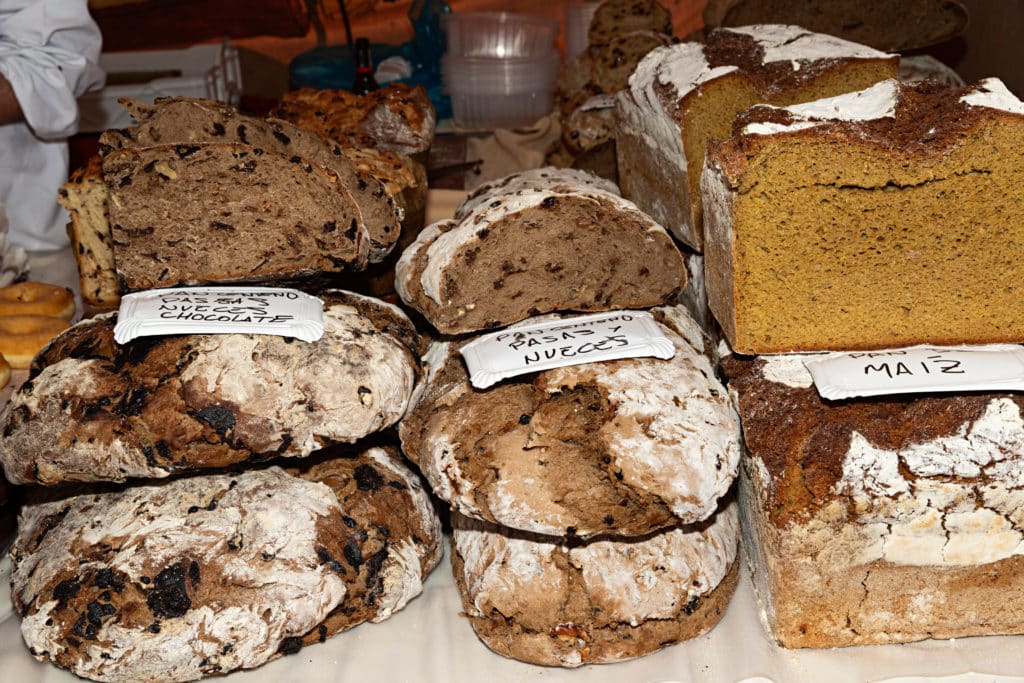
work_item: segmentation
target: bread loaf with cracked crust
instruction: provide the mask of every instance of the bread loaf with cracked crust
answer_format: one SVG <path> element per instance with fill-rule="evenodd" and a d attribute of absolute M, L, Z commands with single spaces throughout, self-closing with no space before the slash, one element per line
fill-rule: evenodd
<path fill-rule="evenodd" d="M 325 292 L 324 336 L 313 344 L 271 335 L 241 334 L 144 337 L 120 346 L 113 341 L 114 314 L 81 322 L 50 343 L 36 358 L 27 381 L 15 392 L 1 416 L 4 438 L 0 444 L 0 459 L 11 482 L 52 485 L 70 481 L 122 481 L 129 478 L 154 478 L 182 472 L 280 457 L 303 457 L 334 442 L 350 443 L 396 423 L 406 410 L 418 369 L 418 338 L 410 322 L 397 308 L 369 298 L 342 292 Z"/>
<path fill-rule="evenodd" d="M 676 527 L 643 537 L 617 540 L 596 539 L 586 543 L 567 544 L 561 539 L 516 532 L 453 514 L 452 567 L 467 617 L 478 637 L 497 654 L 531 663 L 568 668 L 620 661 L 650 654 L 666 646 L 704 634 L 720 620 L 735 589 L 739 574 L 737 557 L 739 534 L 736 503 L 730 502 L 702 524 Z"/>
<path fill-rule="evenodd" d="M 435 342 L 424 358 L 425 378 L 416 388 L 413 406 L 399 425 L 404 451 L 426 476 L 436 494 L 466 516 L 529 532 L 568 537 L 639 536 L 675 524 L 696 522 L 711 515 L 735 478 L 740 455 L 739 423 L 707 355 L 705 336 L 681 306 L 654 308 L 652 313 L 676 351 L 673 359 L 639 358 L 588 363 L 508 379 L 483 391 L 471 387 L 457 342 Z"/>
<path fill-rule="evenodd" d="M 676 238 L 698 251 L 703 251 L 703 211 L 699 184 L 707 141 L 729 138 L 735 116 L 757 103 L 790 105 L 867 87 L 879 81 L 896 77 L 898 58 L 861 45 L 787 25 L 760 25 L 710 31 L 704 43 L 689 42 L 653 50 L 638 65 L 629 80 L 629 87 L 618 94 L 616 144 L 619 175 L 623 195 L 671 231 Z"/>
<path fill-rule="evenodd" d="M 818 648 L 1024 632 L 1024 506 L 1020 473 L 1024 450 L 1023 400 L 1019 395 L 986 393 L 878 397 L 838 401 L 821 400 L 803 363 L 807 355 L 779 355 L 762 357 L 728 356 L 722 365 L 740 414 L 747 450 L 740 474 L 744 545 L 765 629 L 785 648 Z"/>
<path fill-rule="evenodd" d="M 369 243 L 359 221 L 360 211 L 336 173 L 297 155 L 289 158 L 246 145 L 227 143 L 207 143 L 191 145 L 165 145 L 142 148 L 128 148 L 107 154 L 102 164 L 108 189 L 114 262 L 123 292 L 185 284 L 292 281 L 348 269 L 362 269 L 368 263 Z M 212 202 L 183 201 L 183 197 L 210 197 Z"/>
<path fill-rule="evenodd" d="M 318 90 L 307 88 L 287 92 L 282 96 L 280 107 L 273 112 L 275 116 L 319 133 L 347 147 L 374 147 L 412 156 L 423 162 L 433 141 L 436 122 L 436 113 L 424 87 L 393 83 L 361 96 L 344 90 Z"/>
<path fill-rule="evenodd" d="M 584 172 L 546 167 L 508 176 L 478 189 L 460 205 L 453 220 L 429 225 L 403 253 L 396 266 L 396 289 L 404 302 L 420 312 L 442 333 L 461 334 L 500 327 L 534 315 L 554 311 L 600 311 L 628 308 L 644 308 L 665 303 L 681 289 L 686 277 L 680 253 L 663 228 L 618 195 L 613 184 Z"/>
<path fill-rule="evenodd" d="M 227 104 L 214 100 L 180 97 L 158 98 L 152 106 L 126 98 L 119 100 L 139 124 L 131 128 L 105 131 L 100 138 L 100 148 L 106 153 L 127 148 L 140 148 L 164 145 L 191 145 L 212 142 L 236 143 L 251 146 L 255 149 L 279 154 L 290 159 L 299 156 L 334 172 L 355 203 L 358 210 L 358 223 L 368 238 L 370 263 L 383 260 L 395 245 L 399 237 L 402 212 L 394 197 L 376 177 L 358 169 L 343 152 L 339 144 L 307 129 L 300 128 L 286 121 L 245 116 Z"/>
<path fill-rule="evenodd" d="M 423 579 L 440 558 L 440 524 L 425 492 L 393 453 L 374 448 L 366 452 L 331 456 L 299 471 L 287 472 L 275 467 L 232 474 L 202 475 L 113 492 L 80 494 L 24 507 L 20 533 L 12 552 L 12 603 L 21 616 L 23 638 L 36 659 L 46 659 L 81 676 L 106 681 L 185 681 L 259 665 L 363 622 L 384 620 L 420 592 Z"/>

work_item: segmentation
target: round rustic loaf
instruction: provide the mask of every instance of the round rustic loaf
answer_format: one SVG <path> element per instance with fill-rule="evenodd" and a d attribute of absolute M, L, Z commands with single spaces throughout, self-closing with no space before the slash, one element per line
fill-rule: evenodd
<path fill-rule="evenodd" d="M 0 458 L 10 482 L 51 484 L 72 481 L 122 481 L 131 477 L 163 477 L 173 473 L 283 456 L 300 458 L 334 442 L 351 442 L 392 425 L 405 413 L 418 370 L 419 339 L 407 318 L 397 308 L 368 297 L 335 291 L 323 294 L 325 333 L 319 341 L 308 343 L 271 335 L 240 334 L 143 337 L 120 346 L 113 341 L 114 315 L 91 319 L 72 327 L 40 352 L 27 380 L 15 394 L 0 417 L 5 437 L 0 444 Z"/>
<path fill-rule="evenodd" d="M 739 535 L 737 504 L 730 502 L 700 525 L 675 527 L 646 537 L 567 545 L 559 539 L 515 532 L 453 514 L 452 565 L 466 614 L 479 638 L 497 654 L 536 664 L 567 667 L 614 662 L 649 654 L 668 645 L 706 633 L 719 621 L 735 589 L 739 574 L 737 558 Z"/>
<path fill-rule="evenodd" d="M 443 334 L 460 334 L 496 328 L 542 313 L 564 310 L 591 311 L 648 307 L 663 304 L 682 288 L 686 277 L 681 255 L 665 230 L 619 195 L 612 183 L 580 171 L 547 167 L 509 176 L 479 189 L 459 206 L 454 221 L 443 221 L 425 229 L 403 253 L 396 267 L 396 290 L 405 303 L 419 311 Z"/>
<path fill-rule="evenodd" d="M 355 455 L 337 456 L 294 475 L 275 467 L 234 474 L 204 475 L 113 492 L 80 495 L 26 506 L 12 556 L 12 603 L 22 618 L 22 635 L 32 654 L 85 677 L 109 681 L 184 681 L 260 664 L 367 620 L 383 620 L 420 592 L 423 578 L 440 558 L 440 525 L 415 477 L 390 454 L 378 449 Z"/>
<path fill-rule="evenodd" d="M 513 378 L 483 391 L 471 387 L 456 343 L 436 342 L 424 358 L 426 377 L 417 387 L 412 408 L 399 427 L 405 454 L 418 464 L 436 494 L 464 515 L 516 529 L 555 536 L 591 537 L 597 535 L 637 536 L 680 523 L 694 523 L 712 514 L 736 475 L 740 453 L 740 427 L 736 416 L 705 352 L 706 338 L 681 306 L 653 309 L 657 321 L 676 349 L 674 359 L 638 358 L 576 365 Z"/>

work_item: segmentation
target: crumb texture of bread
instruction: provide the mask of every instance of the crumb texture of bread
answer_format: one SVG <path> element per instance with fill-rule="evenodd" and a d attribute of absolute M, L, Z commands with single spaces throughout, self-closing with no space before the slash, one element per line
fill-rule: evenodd
<path fill-rule="evenodd" d="M 1024 632 L 1020 616 L 1024 538 L 1019 471 L 1024 452 L 1023 399 L 1003 393 L 883 398 L 833 402 L 820 399 L 801 360 L 807 356 L 780 355 L 759 358 L 730 356 L 722 364 L 741 416 L 747 449 L 740 474 L 743 539 L 765 628 L 785 648 L 818 648 Z"/>
<path fill-rule="evenodd" d="M 666 646 L 707 633 L 720 620 L 735 589 L 739 573 L 737 558 L 739 527 L 735 502 L 728 502 L 712 517 L 698 525 L 675 527 L 641 538 L 617 540 L 598 539 L 585 543 L 568 545 L 558 538 L 519 533 L 453 514 L 452 567 L 467 617 L 478 637 L 496 653 L 529 663 L 570 668 L 625 660 L 649 654 Z"/>
<path fill-rule="evenodd" d="M 616 134 L 618 169 L 623 195 L 673 233 L 676 238 L 699 252 L 703 250 L 703 212 L 699 185 L 707 141 L 729 138 L 735 116 L 757 103 L 789 105 L 865 88 L 879 81 L 896 77 L 898 57 L 831 36 L 788 25 L 762 25 L 710 31 L 704 43 L 688 42 L 653 50 L 638 64 L 629 81 L 629 87 L 618 94 Z"/>
<path fill-rule="evenodd" d="M 68 234 L 78 269 L 80 287 L 84 303 L 100 310 L 109 310 L 117 307 L 120 302 L 120 287 L 115 271 L 107 202 L 107 189 L 102 176 L 101 158 L 94 154 L 85 166 L 75 170 L 59 193 L 58 200 L 69 213 Z"/>
<path fill-rule="evenodd" d="M 1024 244 L 1024 206 L 1019 188 L 1024 187 L 1024 106 L 996 79 L 955 90 L 937 83 L 908 84 L 886 81 L 859 92 L 784 109 L 756 107 L 737 122 L 738 136 L 711 147 L 703 182 L 706 205 L 706 266 L 709 303 L 735 351 L 752 354 L 798 351 L 876 349 L 926 343 L 950 345 L 1024 341 L 1024 323 L 1018 313 L 1024 290 L 1024 263 L 1019 245 Z"/>
<path fill-rule="evenodd" d="M 619 195 L 613 184 L 581 171 L 543 167 L 504 178 L 473 192 L 458 209 L 454 221 L 443 221 L 425 229 L 403 253 L 396 267 L 396 288 L 405 303 L 422 313 L 437 330 L 446 334 L 461 334 L 498 328 L 534 315 L 560 310 L 591 311 L 649 307 L 666 303 L 684 286 L 685 270 L 681 255 L 664 229 Z"/>

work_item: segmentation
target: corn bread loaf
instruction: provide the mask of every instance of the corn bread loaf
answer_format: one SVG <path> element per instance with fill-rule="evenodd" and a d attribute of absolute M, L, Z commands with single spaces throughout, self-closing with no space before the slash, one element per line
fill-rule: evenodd
<path fill-rule="evenodd" d="M 618 95 L 616 140 L 620 182 L 624 196 L 672 232 L 675 237 L 701 252 L 703 248 L 702 213 L 699 182 L 707 140 L 722 140 L 730 135 L 734 117 L 755 103 L 791 104 L 864 88 L 881 80 L 896 77 L 898 57 L 827 35 L 812 33 L 796 26 L 764 25 L 711 31 L 703 45 L 693 42 L 655 49 L 640 62 L 629 81 L 629 88 Z"/>
<path fill-rule="evenodd" d="M 414 243 L 404 251 L 396 267 L 396 288 L 405 303 L 419 311 L 441 333 L 460 334 L 500 327 L 540 313 L 563 310 L 598 311 L 626 308 L 644 308 L 664 303 L 682 288 L 685 278 L 682 257 L 663 228 L 618 195 L 613 184 L 583 172 L 547 167 L 509 176 L 479 188 L 459 206 L 454 220 L 437 223 L 422 232 Z"/>
<path fill-rule="evenodd" d="M 723 508 L 703 523 L 672 528 L 638 538 L 566 543 L 563 539 L 516 532 L 453 514 L 452 566 L 465 613 L 478 637 L 492 650 L 504 656 L 546 666 L 574 667 L 620 661 L 649 654 L 669 645 L 705 634 L 720 620 L 735 589 L 738 577 L 738 522 L 735 502 L 723 502 Z"/>
<path fill-rule="evenodd" d="M 737 137 L 710 147 L 704 178 L 707 289 L 710 306 L 734 349 L 743 353 L 771 353 L 798 350 L 886 348 L 924 343 L 952 345 L 1024 341 L 1024 319 L 1019 314 L 1024 288 L 1024 201 L 1024 106 L 995 78 L 960 90 L 935 83 L 902 85 L 890 80 L 859 92 L 787 109 L 757 107 L 739 124 Z"/>
<path fill-rule="evenodd" d="M 763 620 L 769 635 L 786 647 L 831 647 L 1024 632 L 1024 496 L 1020 475 L 1024 453 L 1023 399 L 1018 395 L 982 393 L 889 397 L 836 401 L 821 400 L 798 354 L 756 358 L 731 356 L 722 361 L 730 392 L 737 403 L 747 449 L 740 475 L 744 543 Z"/>
<path fill-rule="evenodd" d="M 15 392 L 1 416 L 4 437 L 0 444 L 0 460 L 10 482 L 52 485 L 72 481 L 123 481 L 129 478 L 162 478 L 174 473 L 284 457 L 304 457 L 332 443 L 350 443 L 395 424 L 406 411 L 418 370 L 419 340 L 410 322 L 398 308 L 366 297 L 336 291 L 324 293 L 324 335 L 311 344 L 273 335 L 247 334 L 185 335 L 142 337 L 120 346 L 113 341 L 114 313 L 80 322 L 55 339 L 37 355 L 27 381 Z"/>

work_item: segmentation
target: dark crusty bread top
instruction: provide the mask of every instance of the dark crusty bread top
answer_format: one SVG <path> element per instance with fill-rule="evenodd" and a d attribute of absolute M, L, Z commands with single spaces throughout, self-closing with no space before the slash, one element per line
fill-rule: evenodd
<path fill-rule="evenodd" d="M 812 103 L 783 108 L 757 104 L 735 120 L 733 140 L 711 144 L 716 147 L 716 159 L 722 159 L 724 166 L 729 167 L 729 160 L 745 154 L 755 144 L 769 137 L 758 133 L 768 125 L 779 132 L 870 143 L 895 153 L 934 155 L 962 140 L 966 133 L 985 121 L 1000 117 L 1011 117 L 1024 121 L 1024 106 L 996 79 L 988 79 L 957 89 L 935 81 L 903 83 L 892 80 L 879 83 L 869 89 Z"/>
<path fill-rule="evenodd" d="M 950 39 L 960 34 L 966 26 L 969 14 L 961 3 L 950 0 L 874 0 L 868 4 L 861 0 L 709 0 L 702 11 L 706 28 L 772 23 L 796 24 L 817 32 L 830 34 L 886 51 L 902 51 L 925 47 Z"/>
<path fill-rule="evenodd" d="M 1024 408 L 1024 396 L 984 393 L 934 395 L 924 394 L 831 401 L 822 399 L 801 366 L 797 375 L 806 375 L 806 381 L 787 377 L 771 363 L 800 363 L 799 356 L 759 357 L 730 355 L 723 358 L 721 364 L 730 392 L 736 400 L 746 445 L 750 455 L 763 463 L 767 473 L 766 508 L 772 525 L 783 527 L 808 517 L 840 497 L 835 485 L 843 478 L 843 469 L 856 432 L 875 448 L 894 451 L 954 435 L 977 422 L 992 402 L 999 399 L 1011 400 L 1020 409 Z M 899 474 L 913 481 L 914 474 L 902 466 Z M 982 470 L 977 488 L 983 488 L 986 476 Z"/>

